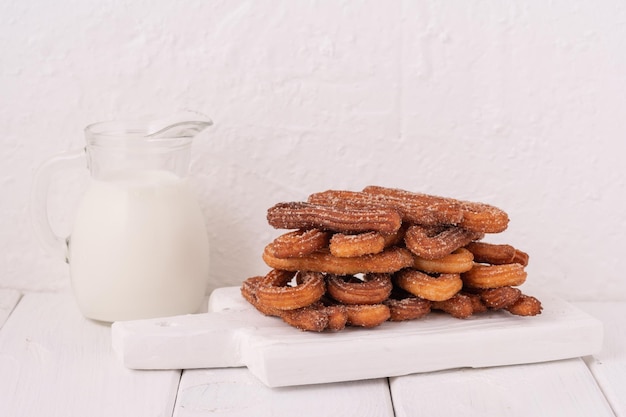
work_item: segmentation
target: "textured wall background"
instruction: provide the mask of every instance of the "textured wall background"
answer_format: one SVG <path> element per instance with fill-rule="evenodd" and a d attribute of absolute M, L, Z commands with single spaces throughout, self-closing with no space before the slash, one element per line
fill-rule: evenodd
<path fill-rule="evenodd" d="M 53 153 L 83 147 L 82 127 L 97 120 L 165 113 L 189 107 L 210 115 L 217 125 L 195 143 L 192 171 L 212 240 L 212 286 L 236 285 L 244 278 L 267 271 L 259 256 L 265 244 L 277 233 L 265 223 L 265 209 L 279 201 L 302 199 L 309 193 L 330 188 L 358 189 L 370 183 L 488 202 L 508 211 L 512 220 L 507 232 L 490 240 L 510 242 L 532 254 L 529 281 L 570 299 L 626 299 L 626 281 L 620 268 L 626 224 L 624 144 L 626 139 L 626 4 L 620 1 L 563 0 L 554 2 L 374 1 L 69 1 L 8 0 L 0 4 L 0 286 L 30 290 L 55 290 L 69 285 L 67 265 L 44 254 L 33 237 L 28 212 L 30 189 L 35 168 Z M 67 233 L 86 176 L 74 173 L 56 180 L 50 204 L 51 218 L 59 233 Z"/>

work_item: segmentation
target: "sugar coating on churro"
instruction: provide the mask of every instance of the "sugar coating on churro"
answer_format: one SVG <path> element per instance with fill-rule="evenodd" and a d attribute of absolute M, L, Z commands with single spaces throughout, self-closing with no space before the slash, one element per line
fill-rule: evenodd
<path fill-rule="evenodd" d="M 482 242 L 486 234 L 503 232 L 508 226 L 509 218 L 506 212 L 492 205 L 377 186 L 369 186 L 360 191 L 332 190 L 311 194 L 306 201 L 277 203 L 267 211 L 267 221 L 272 227 L 289 230 L 265 246 L 262 258 L 271 269 L 266 275 L 248 278 L 241 286 L 242 296 L 263 314 L 279 317 L 289 325 L 308 331 L 340 330 L 347 326 L 374 327 L 386 321 L 414 320 L 437 311 L 462 319 L 488 311 L 504 311 L 515 315 L 528 316 L 540 314 L 542 309 L 540 301 L 523 293 L 519 288 L 527 279 L 528 254 L 510 245 Z"/>

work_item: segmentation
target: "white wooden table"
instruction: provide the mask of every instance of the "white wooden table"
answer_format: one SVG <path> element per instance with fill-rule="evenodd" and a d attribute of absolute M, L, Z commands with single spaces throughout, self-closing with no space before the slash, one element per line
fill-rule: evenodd
<path fill-rule="evenodd" d="M 84 319 L 79 313 L 69 293 L 22 293 L 0 288 L 0 416 L 64 416 L 116 417 L 171 416 L 183 417 L 198 416 L 432 416 L 626 416 L 626 303 L 581 302 L 576 305 L 602 321 L 606 327 L 603 350 L 596 356 L 528 365 L 475 369 L 462 369 L 354 382 L 268 389 L 244 368 L 155 371 L 135 371 L 124 368 L 112 352 L 110 327 Z"/>

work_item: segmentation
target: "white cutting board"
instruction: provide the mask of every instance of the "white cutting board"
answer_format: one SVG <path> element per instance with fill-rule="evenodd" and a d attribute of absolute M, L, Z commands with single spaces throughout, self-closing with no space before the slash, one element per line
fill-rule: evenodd
<path fill-rule="evenodd" d="M 112 346 L 126 367 L 134 369 L 177 369 L 239 367 L 245 366 L 266 385 L 273 387 L 344 381 L 396 376 L 463 367 L 484 367 L 549 361 L 589 355 L 599 352 L 602 344 L 603 330 L 601 322 L 561 299 L 529 291 L 543 302 L 543 314 L 533 317 L 518 317 L 501 311 L 488 312 L 463 320 L 453 318 L 446 314 L 434 312 L 421 319 L 404 322 L 387 322 L 373 329 L 347 328 L 338 332 L 313 333 L 300 331 L 273 317 L 267 317 L 258 312 L 241 297 L 238 286 L 215 290 L 211 295 L 208 313 L 137 321 L 117 322 L 112 325 Z"/>

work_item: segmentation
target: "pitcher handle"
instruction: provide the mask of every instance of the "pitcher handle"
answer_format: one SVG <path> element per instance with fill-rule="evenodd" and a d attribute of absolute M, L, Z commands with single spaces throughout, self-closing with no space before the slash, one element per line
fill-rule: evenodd
<path fill-rule="evenodd" d="M 63 259 L 68 263 L 68 239 L 57 235 L 53 230 L 50 224 L 48 213 L 48 193 L 53 175 L 52 174 L 63 169 L 68 169 L 78 167 L 85 168 L 85 149 L 65 152 L 54 156 L 43 163 L 35 173 L 33 185 L 31 192 L 31 201 L 30 208 L 32 224 L 36 235 L 46 251 L 52 256 L 58 258 Z"/>

